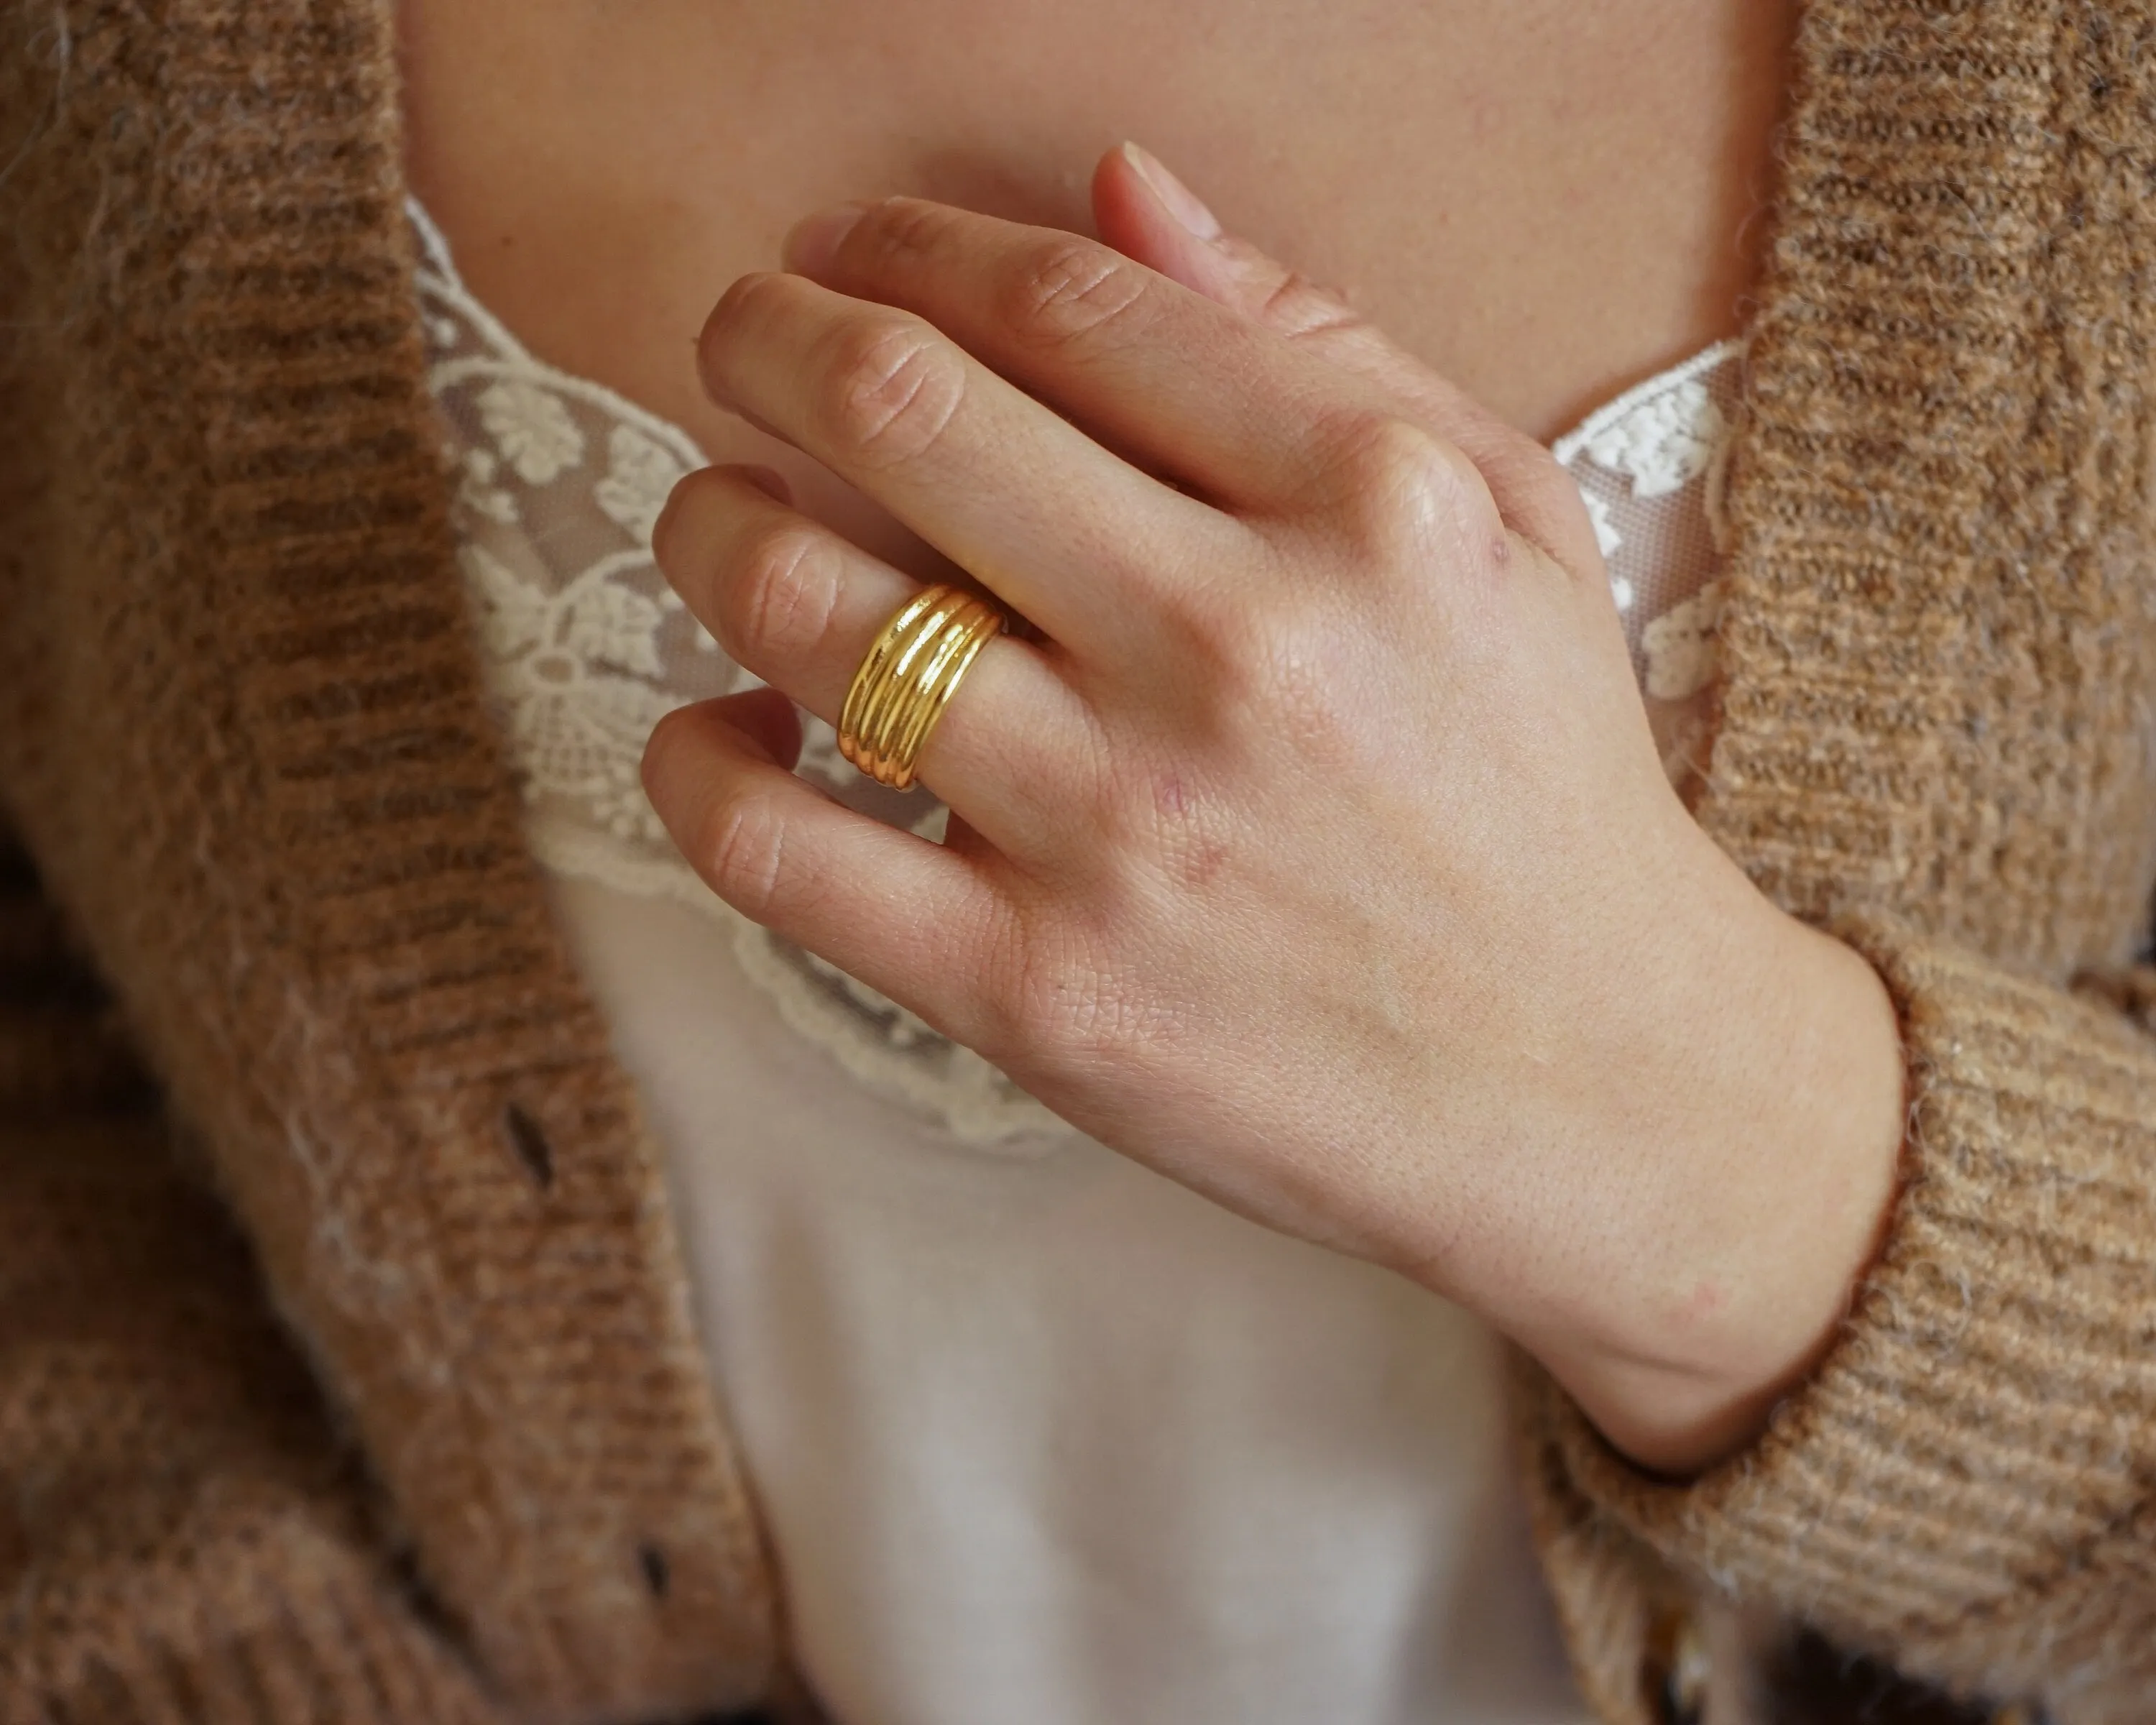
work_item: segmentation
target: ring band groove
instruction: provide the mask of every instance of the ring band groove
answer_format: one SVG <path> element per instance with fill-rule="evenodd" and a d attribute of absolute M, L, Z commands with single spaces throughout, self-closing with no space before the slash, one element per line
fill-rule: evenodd
<path fill-rule="evenodd" d="M 850 762 L 880 783 L 901 791 L 911 786 L 921 754 L 963 678 L 989 639 L 1008 629 L 1009 620 L 999 607 L 940 583 L 913 596 L 887 620 L 860 662 L 844 698 L 837 729 L 840 752 Z"/>

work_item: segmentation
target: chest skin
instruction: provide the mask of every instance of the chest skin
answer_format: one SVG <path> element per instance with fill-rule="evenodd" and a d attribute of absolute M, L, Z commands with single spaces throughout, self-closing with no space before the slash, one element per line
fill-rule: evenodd
<path fill-rule="evenodd" d="M 702 401 L 690 345 L 715 298 L 741 273 L 775 266 L 780 238 L 797 218 L 828 202 L 891 193 L 935 198 L 1018 219 L 1086 230 L 1086 182 L 1097 155 L 1127 136 L 1151 146 L 1196 187 L 1232 228 L 1353 299 L 1396 339 L 1534 436 L 1550 439 L 1622 388 L 1742 328 L 1759 256 L 1796 0 L 1630 0 L 1586 8 L 1562 0 L 884 0 L 751 4 L 735 0 L 403 0 L 398 21 L 413 187 L 444 229 L 471 289 L 542 357 L 607 384 L 681 425 L 716 459 L 759 459 L 785 470 L 805 506 L 904 567 L 930 567 L 896 526 L 844 485 Z"/>

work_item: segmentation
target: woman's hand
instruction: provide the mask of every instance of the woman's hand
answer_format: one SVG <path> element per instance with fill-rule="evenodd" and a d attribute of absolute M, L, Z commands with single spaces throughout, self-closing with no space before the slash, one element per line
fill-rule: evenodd
<path fill-rule="evenodd" d="M 1899 1040 L 1882 985 L 1856 954 L 1778 911 L 1695 826 L 1662 776 L 1594 538 L 1573 484 L 1548 454 L 1356 322 L 1342 305 L 1178 213 L 1173 185 L 1119 151 L 1096 181 L 1103 228 L 1190 286 L 1096 242 L 906 199 L 828 213 L 796 230 L 787 273 L 743 278 L 711 314 L 699 352 L 711 394 L 875 499 L 1041 632 L 989 643 L 928 743 L 920 772 L 955 815 L 942 847 L 845 809 L 789 773 L 798 741 L 789 705 L 767 691 L 685 709 L 656 730 L 644 762 L 648 792 L 687 857 L 726 901 L 916 1011 L 1103 1142 L 1265 1224 L 1394 1267 L 1480 1312 L 1542 1358 L 1614 1441 L 1650 1466 L 1694 1467 L 1741 1440 L 1829 1338 L 1890 1199 L 1902 1117 Z M 769 475 L 721 467 L 683 481 L 654 539 L 666 574 L 736 659 L 829 721 L 870 640 L 917 584 L 793 510 Z"/>

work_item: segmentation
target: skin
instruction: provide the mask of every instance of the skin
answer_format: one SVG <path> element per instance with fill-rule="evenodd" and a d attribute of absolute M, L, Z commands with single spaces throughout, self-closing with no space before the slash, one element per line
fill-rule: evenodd
<path fill-rule="evenodd" d="M 1298 0 L 830 0 L 752 6 L 739 0 L 400 0 L 411 178 L 475 291 L 532 350 L 680 424 L 715 459 L 763 462 L 783 472 L 803 504 L 880 554 L 919 571 L 933 562 L 886 514 L 787 446 L 760 435 L 704 397 L 690 356 L 699 327 L 728 282 L 775 264 L 787 229 L 824 204 L 892 193 L 927 198 L 1034 223 L 1090 231 L 1089 168 L 1123 138 L 1138 138 L 1191 180 L 1235 231 L 1352 296 L 1373 323 L 1515 426 L 1546 440 L 1633 383 L 1741 329 L 1756 268 L 1794 0 L 1363 0 L 1353 8 Z"/>
<path fill-rule="evenodd" d="M 1085 215 L 1042 226 L 907 198 L 824 213 L 793 234 L 783 272 L 741 275 L 704 323 L 696 367 L 707 405 L 685 410 L 675 381 L 634 388 L 647 337 L 621 303 L 669 314 L 677 286 L 756 224 L 697 238 L 709 182 L 752 205 L 818 175 L 778 148 L 773 193 L 740 157 L 754 127 L 684 175 L 638 145 L 695 110 L 664 95 L 718 13 L 651 8 L 685 28 L 679 55 L 619 74 L 656 117 L 621 110 L 598 183 L 670 213 L 597 331 L 576 283 L 539 271 L 559 360 L 638 393 L 728 455 L 788 452 L 764 468 L 724 460 L 678 490 L 654 545 L 668 577 L 737 660 L 827 719 L 878 626 L 930 571 L 962 567 L 1044 633 L 990 644 L 926 751 L 921 776 L 957 815 L 942 848 L 844 811 L 787 772 L 798 742 L 790 704 L 770 691 L 685 710 L 652 737 L 646 788 L 686 855 L 721 896 L 920 1012 L 1104 1142 L 1263 1224 L 1389 1266 L 1475 1310 L 1538 1355 L 1618 1445 L 1650 1467 L 1697 1470 L 1740 1445 L 1828 1343 L 1891 1203 L 1903 1097 L 1892 1006 L 1861 958 L 1772 906 L 1696 827 L 1662 777 L 1593 536 L 1572 484 L 1534 439 L 1596 392 L 1727 331 L 1737 294 L 1693 245 L 1676 294 L 1654 245 L 1565 264 L 1554 238 L 1614 177 L 1579 172 L 1579 139 L 1646 136 L 1637 94 L 1575 54 L 1543 8 L 1464 5 L 1373 13 L 1368 28 L 1459 80 L 1460 55 L 1522 75 L 1467 80 L 1440 122 L 1424 100 L 1338 119 L 1274 86 L 1290 149 L 1229 187 L 1281 192 L 1280 232 L 1310 232 L 1424 310 L 1414 350 L 1232 235 L 1140 155 L 1101 157 Z M 501 304 L 457 227 L 456 200 L 488 178 L 429 71 L 414 83 L 416 172 L 481 293 Z M 835 74 L 870 109 L 949 77 L 954 138 L 998 110 L 901 28 L 937 7 L 880 11 L 873 71 Z M 1221 89 L 1260 100 L 1305 13 L 1240 9 L 1249 63 L 1202 33 L 1126 59 L 1204 63 Z M 1732 6 L 1640 4 L 1631 30 L 1742 64 Z M 1383 141 L 1408 161 L 1476 161 L 1478 172 L 1339 198 L 1339 167 Z M 792 40 L 734 40 L 752 107 L 815 48 L 843 69 L 858 35 Z M 1713 231 L 1727 208 L 1670 194 L 1668 172 L 1628 187 L 1648 232 Z M 496 219 L 526 262 L 601 196 L 520 218 L 511 173 Z M 851 131 L 832 172 L 891 140 L 827 90 L 792 92 Z M 983 54 L 1045 53 L 1068 18 L 1022 9 Z M 1691 190 L 1728 182 L 1728 126 L 1689 136 Z M 440 15 L 407 28 L 416 66 L 444 44 Z M 571 142 L 534 146 L 541 177 L 577 156 Z M 1069 126 L 1050 100 L 1019 139 Z"/>

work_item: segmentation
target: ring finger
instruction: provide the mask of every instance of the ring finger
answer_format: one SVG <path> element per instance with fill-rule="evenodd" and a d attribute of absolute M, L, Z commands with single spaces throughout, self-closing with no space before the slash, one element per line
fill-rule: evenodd
<path fill-rule="evenodd" d="M 693 473 L 677 485 L 653 534 L 654 557 L 685 603 L 737 662 L 835 727 L 851 678 L 880 631 L 922 586 L 783 501 L 754 470 L 721 466 Z M 918 778 L 997 849 L 1016 858 L 1045 855 L 1053 811 L 1068 807 L 1092 726 L 1086 704 L 1037 647 L 1005 635 L 983 647 L 921 749 Z"/>

